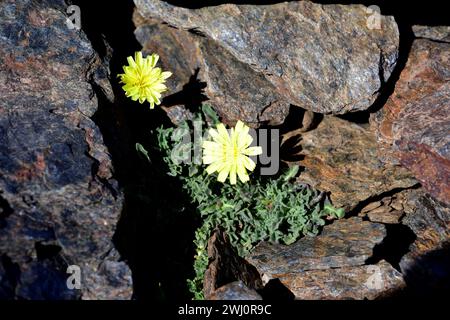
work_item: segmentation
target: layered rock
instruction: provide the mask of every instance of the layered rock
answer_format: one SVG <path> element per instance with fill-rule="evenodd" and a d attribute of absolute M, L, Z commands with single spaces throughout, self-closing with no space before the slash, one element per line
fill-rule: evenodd
<path fill-rule="evenodd" d="M 428 192 L 437 199 L 450 205 L 450 137 L 449 133 L 450 125 L 450 85 L 449 81 L 450 69 L 450 44 L 423 39 L 414 40 L 407 63 L 396 85 L 394 92 L 382 109 L 371 116 L 371 124 L 375 128 L 380 146 L 379 156 L 384 162 L 399 163 L 410 170 Z"/>
<path fill-rule="evenodd" d="M 326 116 L 315 129 L 301 134 L 296 147 L 300 149 L 297 156 L 303 158 L 297 163 L 304 168 L 297 180 L 302 183 L 306 183 L 322 191 L 330 192 L 331 200 L 336 207 L 343 207 L 347 210 L 351 210 L 362 201 L 389 191 L 399 188 L 409 188 L 417 183 L 407 169 L 390 163 L 384 163 L 377 158 L 378 147 L 375 135 L 370 131 L 356 124 L 331 116 Z"/>
<path fill-rule="evenodd" d="M 265 283 L 272 279 L 277 279 L 293 293 L 296 299 L 373 299 L 381 297 L 403 288 L 404 284 L 402 275 L 386 262 L 382 261 L 374 265 L 366 265 L 366 261 L 372 256 L 374 247 L 382 242 L 386 235 L 385 227 L 381 224 L 364 221 L 357 217 L 337 221 L 325 227 L 320 235 L 313 237 L 305 237 L 290 246 L 264 243 L 259 244 L 247 259 L 257 268 Z"/>
<path fill-rule="evenodd" d="M 425 296 L 432 294 L 436 295 L 440 292 L 448 292 L 450 286 L 450 208 L 444 204 L 421 192 L 421 190 L 416 190 L 409 193 L 404 206 L 406 215 L 402 222 L 406 225 L 415 233 L 416 237 L 415 241 L 411 244 L 409 252 L 401 259 L 400 264 L 401 269 L 409 286 L 417 294 Z"/>
<path fill-rule="evenodd" d="M 13 1 L 9 0 L 0 2 L 0 231 L 0 278 L 11 285 L 4 298 L 37 299 L 101 298 L 108 299 L 126 299 L 131 297 L 131 274 L 125 263 L 120 261 L 111 241 L 122 206 L 123 198 L 112 175 L 112 163 L 98 128 L 91 119 L 97 109 L 98 103 L 93 84 L 107 97 L 112 99 L 107 70 L 82 31 L 69 28 L 65 14 L 67 6 L 63 0 L 40 3 L 26 0 Z M 70 275 L 66 272 L 69 265 L 77 265 L 81 272 L 81 287 L 78 291 L 68 288 L 66 281 Z M 16 272 L 8 272 L 12 267 Z"/>
<path fill-rule="evenodd" d="M 398 52 L 399 32 L 393 17 L 377 16 L 379 27 L 369 23 L 370 14 L 366 7 L 359 5 L 323 5 L 305 1 L 298 1 L 266 5 L 239 5 L 229 4 L 192 10 L 171 5 L 163 1 L 151 0 L 134 0 L 139 14 L 146 19 L 156 19 L 178 29 L 172 29 L 166 37 L 164 30 L 170 30 L 167 26 L 153 26 L 147 29 L 144 36 L 138 27 L 137 35 L 144 47 L 177 54 L 167 60 L 177 60 L 175 69 L 184 62 L 192 64 L 190 57 L 200 55 L 204 58 L 203 63 L 193 64 L 199 67 L 208 86 L 206 92 L 221 114 L 234 118 L 241 112 L 246 121 L 256 122 L 255 115 L 268 108 L 277 115 L 283 114 L 287 102 L 315 112 L 339 114 L 366 109 L 376 100 L 382 85 L 389 77 L 396 63 Z M 193 38 L 200 43 L 197 51 L 192 47 Z M 200 35 L 194 38 L 188 32 Z M 262 118 L 269 119 L 268 115 Z"/>

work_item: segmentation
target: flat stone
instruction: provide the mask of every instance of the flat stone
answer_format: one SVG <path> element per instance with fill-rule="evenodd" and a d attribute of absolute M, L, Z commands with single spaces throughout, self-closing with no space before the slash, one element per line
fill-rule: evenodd
<path fill-rule="evenodd" d="M 450 125 L 450 84 L 448 80 L 450 76 L 450 44 L 423 39 L 414 40 L 407 63 L 396 85 L 394 92 L 382 109 L 376 113 L 371 115 L 370 122 L 376 131 L 380 149 L 379 156 L 384 162 L 399 163 L 410 170 L 428 192 L 437 199 L 450 205 L 450 137 L 449 133 Z"/>
<path fill-rule="evenodd" d="M 336 221 L 331 224 L 324 227 L 322 233 L 315 237 L 306 237 L 302 238 L 293 244 L 288 246 L 277 244 L 272 244 L 265 242 L 261 242 L 246 259 L 257 268 L 262 277 L 264 282 L 277 278 L 281 275 L 289 273 L 301 273 L 311 270 L 327 270 L 333 268 L 339 268 L 363 265 L 367 259 L 371 256 L 374 246 L 382 242 L 386 235 L 386 231 L 384 226 L 380 224 L 364 221 L 356 216 L 348 219 L 344 219 Z"/>
<path fill-rule="evenodd" d="M 314 300 L 338 300 L 353 299 L 360 300 L 367 299 L 371 300 L 379 298 L 386 297 L 404 288 L 405 284 L 401 273 L 396 270 L 388 263 L 383 260 L 375 265 L 366 265 L 323 270 L 312 270 L 301 273 L 290 273 L 282 276 L 278 279 L 295 295 L 295 299 Z"/>
<path fill-rule="evenodd" d="M 393 17 L 378 15 L 380 26 L 369 24 L 370 13 L 366 7 L 361 5 L 325 5 L 304 1 L 287 2 L 270 5 L 243 5 L 227 4 L 197 9 L 188 9 L 174 6 L 163 1 L 151 0 L 135 0 L 136 7 L 142 17 L 155 18 L 179 29 L 188 30 L 211 39 L 217 46 L 226 50 L 230 55 L 216 51 L 217 59 L 227 59 L 232 55 L 236 60 L 262 75 L 275 87 L 278 93 L 290 103 L 315 112 L 339 114 L 366 109 L 375 101 L 383 84 L 390 76 L 398 58 L 399 32 Z M 220 61 L 217 66 L 226 65 L 227 61 Z M 229 61 L 237 66 L 237 62 Z"/>
<path fill-rule="evenodd" d="M 296 163 L 304 168 L 297 181 L 301 183 L 306 183 L 317 189 L 331 193 L 331 200 L 336 207 L 344 207 L 346 211 L 351 210 L 362 201 L 397 188 L 408 188 L 418 183 L 408 170 L 397 165 L 383 162 L 377 158 L 378 147 L 376 138 L 373 132 L 351 122 L 331 116 L 325 116 L 317 128 L 299 136 L 301 140 L 297 145 L 302 150 L 296 155 L 304 158 Z"/>

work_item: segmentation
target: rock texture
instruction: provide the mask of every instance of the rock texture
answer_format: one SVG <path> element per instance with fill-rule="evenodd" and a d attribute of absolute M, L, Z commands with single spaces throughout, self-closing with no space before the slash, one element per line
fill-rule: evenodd
<path fill-rule="evenodd" d="M 426 296 L 430 294 L 436 295 L 440 292 L 448 292 L 450 289 L 450 208 L 444 204 L 437 201 L 419 190 L 409 193 L 405 206 L 406 215 L 402 222 L 410 228 L 416 234 L 416 239 L 410 247 L 410 251 L 401 259 L 400 264 L 401 269 L 409 286 L 413 289 L 416 294 Z"/>
<path fill-rule="evenodd" d="M 295 273 L 283 275 L 279 280 L 295 295 L 296 299 L 317 300 L 334 300 L 355 299 L 359 300 L 368 299 L 370 300 L 387 297 L 396 292 L 404 287 L 404 282 L 401 274 L 385 261 L 382 261 L 375 265 L 369 265 L 322 270 L 314 270 L 308 271 L 301 275 Z"/>
<path fill-rule="evenodd" d="M 208 242 L 208 256 L 210 263 L 205 273 L 203 293 L 204 292 L 205 299 L 212 299 L 213 296 L 218 297 L 218 296 L 227 295 L 232 292 L 237 288 L 240 289 L 235 292 L 238 296 L 247 294 L 250 289 L 262 289 L 262 282 L 259 274 L 255 267 L 251 265 L 237 254 L 231 245 L 225 233 L 221 229 L 216 229 Z M 229 287 L 218 289 L 238 280 L 239 281 Z M 215 292 L 219 289 L 220 293 Z"/>
<path fill-rule="evenodd" d="M 412 27 L 415 36 L 419 38 L 424 38 L 432 40 L 447 42 L 450 42 L 450 26 L 435 26 L 433 27 L 420 25 L 416 25 Z"/>
<path fill-rule="evenodd" d="M 98 128 L 90 118 L 96 112 L 98 103 L 93 84 L 107 97 L 112 98 L 107 72 L 83 32 L 67 28 L 65 11 L 67 6 L 64 1 L 45 1 L 41 3 L 25 0 L 8 0 L 0 2 L 0 257 L 0 283 L 7 283 L 8 290 L 0 290 L 3 298 L 19 299 L 55 299 L 84 298 L 127 299 L 131 297 L 131 274 L 125 263 L 120 261 L 111 241 L 122 206 L 122 196 L 112 175 L 111 161 Z M 69 290 L 66 285 L 67 265 L 78 265 L 81 269 L 81 290 Z"/>
<path fill-rule="evenodd" d="M 404 286 L 402 275 L 386 262 L 382 261 L 375 265 L 366 265 L 366 261 L 372 256 L 374 247 L 382 242 L 386 235 L 385 227 L 381 224 L 364 221 L 357 217 L 336 221 L 330 225 L 324 227 L 323 232 L 315 237 L 306 237 L 289 246 L 264 243 L 259 244 L 247 259 L 250 263 L 254 264 L 260 273 L 265 284 L 272 279 L 277 279 L 299 299 L 373 299 L 383 296 L 400 289 Z"/>
<path fill-rule="evenodd" d="M 400 222 L 405 213 L 404 208 L 404 202 L 407 201 L 407 198 L 411 190 L 405 190 L 391 196 L 387 196 L 378 201 L 371 202 L 360 210 L 358 216 L 365 218 L 373 222 L 377 222 L 387 224 L 396 224 Z"/>
<path fill-rule="evenodd" d="M 137 28 L 135 32 L 137 38 L 147 53 L 156 52 L 160 55 L 162 65 L 165 69 L 173 71 L 174 77 L 169 79 L 168 86 L 175 97 L 174 102 L 170 97 L 164 101 L 170 104 L 177 103 L 176 94 L 184 90 L 190 90 L 189 94 L 201 94 L 203 87 L 207 96 L 225 123 L 234 124 L 239 119 L 254 127 L 264 122 L 276 125 L 283 122 L 289 111 L 289 104 L 261 74 L 257 74 L 247 65 L 238 60 L 211 40 L 193 34 L 187 31 L 172 28 L 155 19 L 145 19 L 135 12 L 134 21 Z M 174 113 L 171 109 L 180 110 L 176 105 L 165 109 L 174 123 L 178 123 L 182 119 L 176 118 L 181 115 Z"/>
<path fill-rule="evenodd" d="M 380 146 L 380 158 L 386 162 L 398 162 L 410 170 L 428 192 L 438 200 L 450 204 L 450 137 L 449 133 L 450 125 L 450 44 L 423 39 L 418 39 L 413 43 L 408 61 L 396 85 L 394 92 L 382 109 L 371 116 L 371 124 L 375 128 Z"/>
<path fill-rule="evenodd" d="M 326 116 L 316 129 L 307 132 L 300 135 L 300 140 L 297 144 L 297 148 L 301 148 L 298 155 L 302 159 L 297 163 L 304 168 L 297 180 L 302 183 L 306 183 L 322 191 L 330 192 L 333 204 L 338 207 L 343 207 L 347 210 L 353 209 L 358 203 L 372 197 L 397 188 L 406 188 L 416 185 L 416 181 L 407 170 L 399 166 L 388 163 L 384 163 L 377 158 L 377 143 L 375 135 L 370 131 L 356 124 L 331 116 Z"/>
<path fill-rule="evenodd" d="M 262 298 L 256 291 L 249 288 L 245 286 L 245 284 L 241 281 L 235 281 L 219 288 L 207 299 L 212 300 L 262 300 Z"/>
<path fill-rule="evenodd" d="M 192 10 L 171 5 L 163 1 L 153 0 L 135 0 L 136 7 L 141 15 L 146 18 L 156 18 L 177 28 L 203 34 L 207 39 L 211 39 L 218 47 L 223 48 L 224 52 L 215 52 L 219 67 L 223 66 L 224 78 L 235 76 L 234 65 L 253 69 L 255 81 L 262 81 L 262 76 L 272 84 L 280 95 L 290 103 L 315 112 L 341 114 L 352 111 L 365 110 L 374 102 L 382 85 L 389 77 L 396 63 L 398 54 L 399 32 L 393 17 L 379 16 L 381 28 L 370 26 L 367 8 L 361 5 L 323 5 L 305 1 L 297 1 L 267 5 L 239 5 L 229 4 Z"/>
<path fill-rule="evenodd" d="M 368 258 L 372 255 L 372 250 L 374 246 L 382 242 L 387 233 L 383 225 L 364 221 L 356 217 L 348 219 L 339 220 L 325 227 L 320 235 L 315 237 L 306 237 L 302 238 L 293 244 L 288 246 L 277 244 L 272 244 L 265 242 L 261 242 L 246 259 L 256 267 L 265 282 L 286 273 L 300 273 L 310 270 L 318 270 L 363 265 Z"/>

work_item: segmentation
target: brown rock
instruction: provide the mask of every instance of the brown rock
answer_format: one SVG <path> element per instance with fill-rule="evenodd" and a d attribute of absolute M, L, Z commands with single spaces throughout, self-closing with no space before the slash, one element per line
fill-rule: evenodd
<path fill-rule="evenodd" d="M 448 80 L 450 72 L 450 44 L 434 42 L 426 39 L 414 40 L 407 64 L 402 72 L 394 92 L 382 109 L 371 117 L 371 124 L 377 131 L 378 140 L 380 144 L 380 158 L 386 162 L 398 162 L 410 170 L 428 192 L 439 200 L 450 204 L 450 137 L 449 133 L 450 125 L 450 84 Z"/>
<path fill-rule="evenodd" d="M 304 159 L 297 163 L 304 168 L 297 181 L 309 184 L 318 190 L 331 192 L 331 200 L 336 207 L 343 207 L 347 210 L 351 210 L 359 203 L 369 198 L 397 188 L 409 188 L 417 183 L 407 170 L 398 166 L 380 161 L 377 157 L 377 142 L 374 134 L 358 125 L 332 116 L 326 116 L 316 129 L 303 134 L 298 145 L 302 149 L 299 154 Z"/>
<path fill-rule="evenodd" d="M 386 297 L 405 286 L 401 273 L 396 270 L 384 260 L 375 265 L 370 265 L 347 267 L 323 270 L 312 270 L 301 273 L 292 273 L 281 276 L 279 280 L 294 294 L 296 299 L 317 300 L 322 300 L 326 299 L 330 300 L 357 299 L 359 300 L 366 299 L 372 300 L 377 298 Z"/>
<path fill-rule="evenodd" d="M 170 27 L 156 19 L 144 19 L 135 11 L 134 18 L 137 29 L 134 33 L 146 52 L 155 52 L 160 55 L 163 68 L 173 71 L 174 77 L 169 78 L 168 85 L 170 90 L 174 95 L 166 99 L 163 103 L 170 104 L 180 103 L 176 98 L 178 92 L 189 86 L 192 91 L 193 82 L 198 81 L 206 87 L 204 92 L 225 123 L 234 124 L 237 120 L 241 120 L 256 128 L 260 123 L 265 122 L 275 125 L 281 124 L 289 112 L 289 103 L 277 93 L 273 85 L 265 79 L 263 75 L 255 72 L 247 65 L 239 61 L 232 55 L 211 40 L 193 34 L 187 31 L 177 29 Z M 174 123 L 179 123 L 187 112 L 180 112 L 180 107 L 173 108 L 165 108 Z"/>
<path fill-rule="evenodd" d="M 239 5 L 229 4 L 192 10 L 171 5 L 163 1 L 151 0 L 134 0 L 138 11 L 144 18 L 156 18 L 178 28 L 202 34 L 227 52 L 215 50 L 217 69 L 229 64 L 256 71 L 252 76 L 249 71 L 238 73 L 244 79 L 244 83 L 263 80 L 255 74 L 260 74 L 270 81 L 280 95 L 290 103 L 315 112 L 340 114 L 348 112 L 367 109 L 377 97 L 381 86 L 389 77 L 396 63 L 398 52 L 399 32 L 393 17 L 380 16 L 380 28 L 370 26 L 368 9 L 361 5 L 327 5 L 317 4 L 307 1 L 297 1 L 266 5 Z M 258 105 L 268 107 L 265 100 Z M 238 61 L 226 61 L 232 56 Z M 235 87 L 234 83 L 226 84 Z M 235 78 L 238 83 L 241 79 Z"/>
<path fill-rule="evenodd" d="M 331 225 L 325 226 L 321 234 L 315 237 L 305 237 L 290 246 L 262 242 L 255 248 L 247 259 L 251 264 L 255 266 L 263 278 L 264 282 L 277 278 L 284 274 L 291 273 L 302 273 L 309 270 L 327 270 L 333 268 L 339 268 L 363 265 L 367 259 L 371 256 L 374 246 L 380 243 L 386 235 L 386 231 L 384 226 L 380 224 L 368 222 L 356 217 L 335 221 Z"/>
<path fill-rule="evenodd" d="M 208 242 L 208 256 L 210 263 L 205 273 L 203 293 L 204 292 L 205 299 L 209 300 L 213 296 L 219 296 L 229 295 L 231 291 L 238 295 L 236 290 L 238 287 L 240 292 L 248 293 L 250 289 L 262 289 L 262 282 L 258 272 L 255 267 L 250 264 L 244 259 L 239 256 L 233 248 L 224 232 L 220 229 L 216 229 Z M 235 284 L 227 289 L 222 289 L 219 293 L 215 293 L 219 288 L 237 280 L 242 284 Z"/>

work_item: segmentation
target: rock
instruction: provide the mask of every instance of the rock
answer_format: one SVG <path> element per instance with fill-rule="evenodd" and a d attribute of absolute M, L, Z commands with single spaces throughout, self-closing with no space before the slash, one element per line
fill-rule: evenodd
<path fill-rule="evenodd" d="M 384 163 L 377 158 L 377 142 L 374 133 L 358 125 L 332 116 L 326 116 L 316 129 L 302 134 L 297 145 L 301 150 L 297 155 L 304 158 L 297 163 L 304 168 L 297 180 L 302 183 L 306 183 L 317 189 L 331 193 L 331 200 L 336 207 L 343 207 L 347 210 L 351 210 L 362 201 L 397 188 L 406 188 L 416 185 L 416 181 L 407 170 L 399 166 L 388 163 Z"/>
<path fill-rule="evenodd" d="M 385 261 L 382 261 L 375 265 L 370 265 L 346 267 L 336 269 L 318 270 L 312 270 L 302 273 L 292 273 L 284 275 L 278 279 L 295 295 L 295 299 L 316 300 L 355 299 L 359 300 L 368 299 L 370 300 L 387 297 L 404 288 L 405 284 L 401 274 Z"/>
<path fill-rule="evenodd" d="M 380 224 L 363 221 L 357 217 L 350 218 L 336 221 L 330 225 L 324 227 L 322 233 L 315 237 L 306 237 L 302 238 L 292 245 L 287 246 L 279 244 L 273 244 L 262 242 L 255 248 L 247 259 L 249 262 L 255 266 L 265 282 L 288 273 L 301 273 L 311 270 L 327 270 L 333 268 L 339 268 L 364 265 L 365 261 L 372 255 L 372 251 L 375 245 L 380 244 L 386 235 L 386 231 L 384 226 Z"/>
<path fill-rule="evenodd" d="M 112 239 L 117 221 L 122 209 L 123 197 L 112 175 L 112 163 L 99 129 L 91 119 L 97 109 L 98 103 L 93 84 L 109 99 L 114 99 L 108 79 L 108 70 L 93 49 L 85 34 L 66 25 L 66 5 L 64 1 L 55 0 L 41 3 L 25 0 L 0 2 L 0 146 L 0 247 L 0 277 L 2 283 L 9 283 L 8 299 L 76 299 L 80 298 L 130 299 L 132 290 L 129 268 L 114 253 Z M 81 290 L 69 290 L 65 282 L 70 275 L 66 272 L 69 265 L 79 265 L 81 273 Z"/>
<path fill-rule="evenodd" d="M 386 228 L 381 224 L 364 221 L 356 216 L 351 218 L 336 221 L 329 225 L 325 226 L 321 234 L 315 237 L 305 237 L 290 246 L 285 246 L 276 244 L 260 243 L 247 259 L 256 267 L 262 276 L 264 283 L 268 283 L 271 279 L 277 279 L 298 299 L 373 299 L 386 296 L 403 288 L 404 284 L 401 273 L 397 271 L 385 261 L 381 261 L 375 265 L 366 265 L 368 259 L 372 256 L 374 247 L 382 242 L 386 236 Z"/>
<path fill-rule="evenodd" d="M 447 42 L 450 42 L 450 26 L 432 26 L 434 27 L 419 25 L 418 25 L 411 26 L 415 36 L 419 38 L 424 38 L 432 40 Z"/>
<path fill-rule="evenodd" d="M 262 289 L 262 282 L 259 274 L 255 267 L 251 265 L 244 259 L 238 255 L 231 245 L 224 231 L 216 229 L 212 235 L 208 242 L 208 257 L 210 262 L 205 273 L 203 293 L 204 292 L 205 299 L 209 300 L 212 296 L 223 295 L 228 295 L 235 291 L 236 294 L 247 293 L 251 289 Z M 217 293 L 216 292 L 220 288 L 239 279 L 238 282 Z"/>
<path fill-rule="evenodd" d="M 327 5 L 317 4 L 307 1 L 297 1 L 266 5 L 243 5 L 227 4 L 193 10 L 174 6 L 163 1 L 151 0 L 134 0 L 140 15 L 146 18 L 155 18 L 177 28 L 203 35 L 208 41 L 213 40 L 214 46 L 209 47 L 217 60 L 213 62 L 218 69 L 224 71 L 224 79 L 236 75 L 241 76 L 230 83 L 222 85 L 239 88 L 240 77 L 244 77 L 244 83 L 264 83 L 259 75 L 263 75 L 276 89 L 277 93 L 290 103 L 315 112 L 339 114 L 367 109 L 376 99 L 382 85 L 389 77 L 397 61 L 399 40 L 399 33 L 394 18 L 379 15 L 380 28 L 369 23 L 371 17 L 367 7 L 360 5 Z M 230 71 L 240 66 L 244 70 L 227 73 L 230 62 Z M 252 91 L 258 92 L 258 87 L 250 87 Z M 264 95 L 266 85 L 259 91 Z M 247 68 L 254 70 L 253 76 Z M 219 86 L 215 92 L 220 95 Z"/>
<path fill-rule="evenodd" d="M 438 200 L 450 204 L 450 135 L 448 134 L 450 126 L 450 84 L 448 80 L 450 73 L 450 44 L 436 42 L 424 39 L 414 40 L 407 63 L 396 85 L 395 90 L 383 108 L 376 113 L 371 115 L 370 121 L 372 126 L 376 131 L 380 149 L 379 156 L 384 162 L 399 163 L 410 170 L 428 192 Z"/>
<path fill-rule="evenodd" d="M 209 297 L 209 300 L 262 300 L 262 297 L 254 290 L 250 289 L 241 281 L 235 281 L 219 288 Z"/>
<path fill-rule="evenodd" d="M 410 190 L 404 190 L 393 195 L 385 197 L 379 201 L 373 202 L 362 208 L 358 216 L 366 218 L 372 222 L 377 222 L 387 224 L 395 224 L 400 223 L 401 218 L 405 215 L 403 204 L 408 199 L 406 199 L 409 194 Z"/>
<path fill-rule="evenodd" d="M 409 194 L 408 200 L 405 206 L 406 215 L 402 222 L 410 228 L 416 234 L 416 239 L 410 247 L 410 251 L 401 259 L 400 264 L 402 272 L 409 287 L 417 294 L 424 296 L 431 294 L 436 295 L 439 291 L 448 292 L 450 286 L 450 207 L 425 194 L 420 190 L 415 190 Z"/>
<path fill-rule="evenodd" d="M 163 104 L 178 103 L 175 95 L 188 86 L 192 91 L 195 81 L 205 84 L 206 95 L 225 123 L 234 124 L 237 120 L 241 120 L 254 127 L 265 122 L 275 125 L 282 124 L 289 111 L 289 103 L 278 94 L 272 84 L 266 80 L 262 74 L 255 73 L 249 66 L 243 63 L 209 39 L 194 35 L 187 31 L 172 28 L 155 19 L 145 19 L 135 12 L 134 19 L 137 28 L 135 32 L 136 37 L 147 53 L 155 52 L 160 55 L 163 68 L 172 71 L 175 76 L 169 79 L 168 84 L 170 90 L 174 95 L 165 99 Z M 174 123 L 179 123 L 181 119 L 175 117 L 180 114 L 178 107 L 175 114 L 170 108 L 165 108 Z"/>

